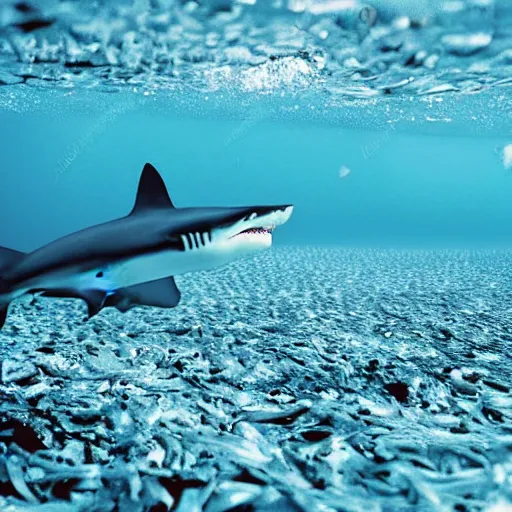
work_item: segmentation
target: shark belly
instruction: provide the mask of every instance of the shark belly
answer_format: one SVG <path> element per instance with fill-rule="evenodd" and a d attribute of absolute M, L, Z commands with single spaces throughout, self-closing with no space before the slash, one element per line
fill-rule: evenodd
<path fill-rule="evenodd" d="M 102 266 L 85 270 L 77 268 L 67 268 L 60 271 L 42 275 L 25 282 L 9 295 L 9 301 L 21 295 L 35 291 L 76 290 L 101 290 L 108 295 L 119 289 L 191 272 L 209 270 L 224 265 L 255 251 L 241 245 L 218 242 L 207 247 L 183 251 L 165 250 L 107 263 Z"/>
<path fill-rule="evenodd" d="M 107 290 L 123 288 L 172 276 L 198 271 L 209 270 L 228 263 L 243 256 L 243 252 L 230 250 L 219 244 L 219 246 L 206 248 L 198 250 L 180 251 L 161 251 L 129 259 L 112 265 L 103 274 L 104 285 L 100 288 Z"/>

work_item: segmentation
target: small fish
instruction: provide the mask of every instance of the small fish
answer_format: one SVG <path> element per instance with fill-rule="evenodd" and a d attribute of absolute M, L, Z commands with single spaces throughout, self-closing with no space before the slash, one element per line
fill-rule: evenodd
<path fill-rule="evenodd" d="M 351 170 L 347 167 L 342 165 L 339 171 L 339 175 L 340 179 L 343 179 L 347 177 L 351 172 Z"/>
<path fill-rule="evenodd" d="M 512 144 L 509 144 L 505 145 L 502 151 L 502 159 L 503 165 L 506 170 L 512 168 Z"/>

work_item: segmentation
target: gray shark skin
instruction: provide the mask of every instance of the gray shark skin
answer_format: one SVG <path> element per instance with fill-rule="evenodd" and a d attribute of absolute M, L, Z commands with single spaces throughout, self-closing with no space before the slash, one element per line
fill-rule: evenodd
<path fill-rule="evenodd" d="M 10 302 L 25 294 L 59 297 L 81 298 L 88 304 L 88 319 L 106 307 L 115 307 L 123 313 L 140 304 L 168 308 L 177 306 L 181 295 L 173 279 L 174 275 L 214 268 L 271 246 L 273 229 L 287 221 L 293 210 L 293 205 L 233 207 L 177 208 L 173 205 L 161 176 L 151 164 L 146 164 L 141 174 L 135 204 L 130 214 L 122 218 L 87 228 L 58 239 L 30 253 L 24 253 L 0 247 L 0 328 L 4 326 Z"/>

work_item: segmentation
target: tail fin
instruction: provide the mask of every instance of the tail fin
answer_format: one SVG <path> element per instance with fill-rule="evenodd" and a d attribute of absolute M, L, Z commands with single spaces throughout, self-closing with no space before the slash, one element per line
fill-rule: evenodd
<path fill-rule="evenodd" d="M 3 247 L 0 247 L 0 329 L 3 327 L 8 313 L 9 302 L 2 301 L 1 296 L 2 294 L 6 294 L 9 290 L 9 286 L 2 277 L 2 274 L 21 260 L 25 255 L 25 253 L 7 248 Z"/>

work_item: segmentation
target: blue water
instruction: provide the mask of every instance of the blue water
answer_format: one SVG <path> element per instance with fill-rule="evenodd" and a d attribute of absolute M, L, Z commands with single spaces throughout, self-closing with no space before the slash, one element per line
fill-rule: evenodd
<path fill-rule="evenodd" d="M 457 247 L 461 248 L 510 247 L 512 243 L 509 220 L 512 216 L 512 175 L 504 169 L 500 151 L 507 141 L 505 137 L 471 136 L 454 133 L 411 133 L 398 122 L 381 130 L 366 130 L 301 121 L 277 121 L 255 116 L 232 118 L 209 115 L 208 102 L 203 100 L 201 117 L 166 111 L 165 98 L 158 99 L 149 112 L 141 106 L 127 110 L 124 102 L 129 100 L 111 95 L 109 106 L 113 114 L 106 117 L 100 112 L 58 113 L 59 102 L 50 115 L 2 113 L 2 173 L 0 177 L 0 200 L 3 218 L 11 220 L 2 223 L 2 243 L 27 251 L 74 230 L 121 216 L 131 209 L 140 172 L 145 162 L 151 162 L 164 176 L 173 201 L 179 206 L 240 205 L 292 203 L 296 206 L 292 221 L 275 235 L 276 244 L 333 245 L 352 247 Z M 350 171 L 346 177 L 339 177 L 342 167 Z M 70 103 L 75 99 L 63 96 L 60 101 Z"/>

